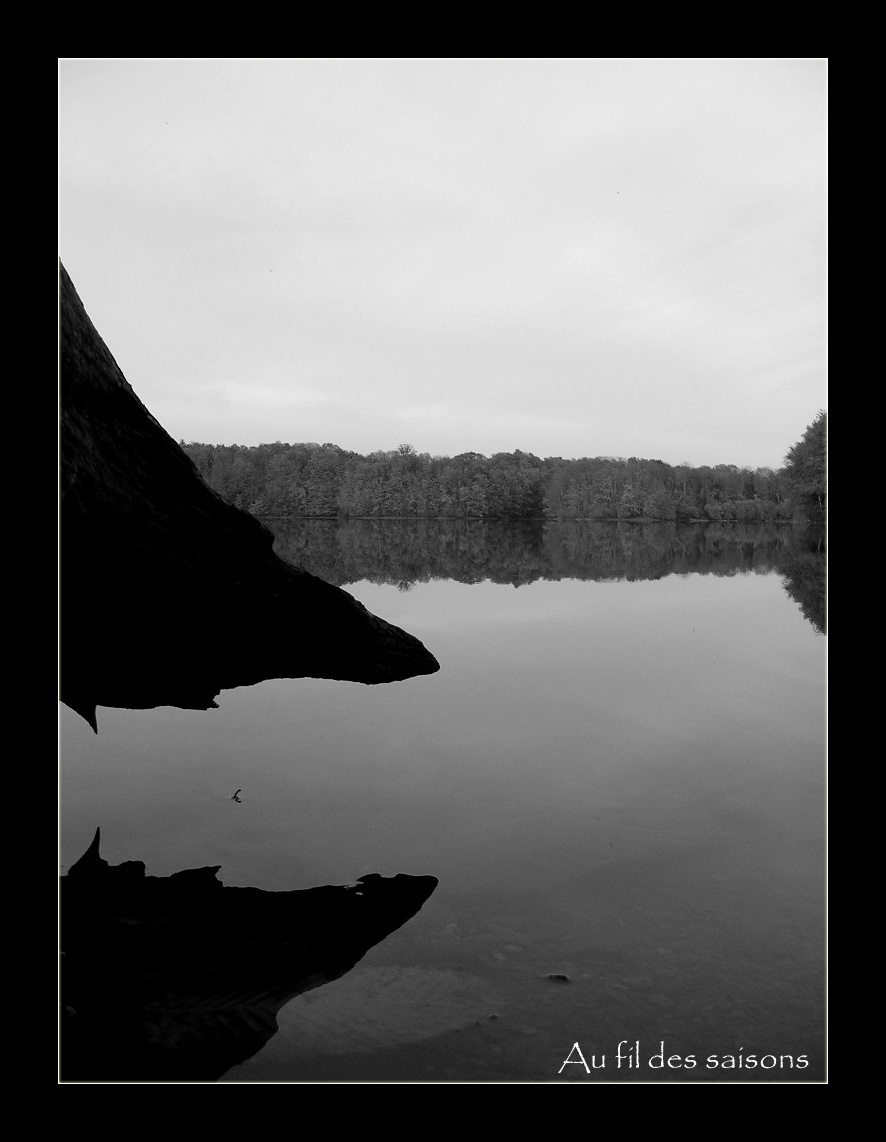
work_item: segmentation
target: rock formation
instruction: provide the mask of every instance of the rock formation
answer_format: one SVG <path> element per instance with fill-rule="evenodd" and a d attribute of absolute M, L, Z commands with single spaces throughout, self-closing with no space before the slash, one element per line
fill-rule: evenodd
<path fill-rule="evenodd" d="M 273 536 L 260 522 L 225 501 L 205 483 L 190 460 L 140 402 L 93 326 L 64 268 L 61 272 L 61 698 L 96 728 L 96 705 L 136 708 L 170 705 L 190 709 L 210 709 L 220 690 L 280 677 L 321 677 L 373 684 L 436 672 L 439 664 L 417 639 L 371 614 L 350 595 L 279 559 L 272 551 Z"/>
<path fill-rule="evenodd" d="M 277 1030 L 276 1013 L 290 998 L 344 975 L 372 948 L 416 914 L 438 885 L 435 876 L 364 876 L 355 885 L 272 892 L 253 888 L 226 887 L 217 879 L 218 867 L 191 869 L 166 877 L 146 876 L 144 863 L 134 860 L 112 867 L 100 855 L 98 830 L 92 845 L 61 881 L 62 962 L 61 973 L 61 1081 L 126 1082 L 214 1081 L 259 1050 Z"/>

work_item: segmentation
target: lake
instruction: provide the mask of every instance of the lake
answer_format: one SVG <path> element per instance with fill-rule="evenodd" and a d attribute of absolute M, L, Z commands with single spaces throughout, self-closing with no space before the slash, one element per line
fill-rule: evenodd
<path fill-rule="evenodd" d="M 99 825 L 106 860 L 143 860 L 152 876 L 217 863 L 223 883 L 279 890 L 352 882 L 366 872 L 434 874 L 440 885 L 419 913 L 341 979 L 295 998 L 279 1013 L 280 1030 L 257 1055 L 227 1073 L 224 1082 L 821 1082 L 824 1076 L 824 817 L 825 717 L 824 557 L 819 537 L 791 528 L 550 523 L 320 520 L 273 524 L 281 554 L 349 591 L 373 612 L 419 637 L 442 664 L 438 674 L 380 687 L 311 679 L 274 681 L 221 694 L 215 711 L 98 709 L 99 734 L 61 707 L 61 855 L 63 871 L 85 850 Z M 174 653 L 200 657 L 184 629 Z"/>

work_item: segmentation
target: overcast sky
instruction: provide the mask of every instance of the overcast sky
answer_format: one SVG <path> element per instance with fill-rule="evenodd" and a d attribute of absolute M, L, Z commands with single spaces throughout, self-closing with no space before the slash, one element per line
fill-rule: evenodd
<path fill-rule="evenodd" d="M 777 467 L 825 402 L 825 59 L 815 58 L 125 58 L 60 60 L 60 254 L 96 326 L 140 398 L 174 438 L 214 443 L 331 442 L 364 453 L 408 443 L 431 454 L 525 450 L 541 456 L 637 456 L 679 462 Z"/>

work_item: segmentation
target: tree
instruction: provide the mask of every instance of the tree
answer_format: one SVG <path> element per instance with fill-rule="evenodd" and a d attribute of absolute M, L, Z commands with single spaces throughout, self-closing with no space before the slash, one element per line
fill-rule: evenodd
<path fill-rule="evenodd" d="M 824 520 L 826 511 L 826 461 L 827 415 L 822 409 L 812 424 L 808 426 L 801 440 L 790 449 L 785 460 L 784 476 L 793 493 L 793 498 L 803 513 L 811 519 Z"/>

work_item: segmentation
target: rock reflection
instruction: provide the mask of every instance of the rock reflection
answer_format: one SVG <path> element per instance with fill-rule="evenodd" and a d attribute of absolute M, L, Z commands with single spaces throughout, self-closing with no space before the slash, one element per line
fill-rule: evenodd
<path fill-rule="evenodd" d="M 92 845 L 61 881 L 62 977 L 61 1081 L 124 1082 L 213 1081 L 257 1052 L 277 1031 L 276 1012 L 295 996 L 343 976 L 374 946 L 415 916 L 439 883 L 434 876 L 364 876 L 354 885 L 279 892 L 224 886 L 217 878 L 219 866 L 185 870 L 168 877 L 147 876 L 143 862 L 131 861 L 112 867 L 100 855 L 98 830 Z"/>

